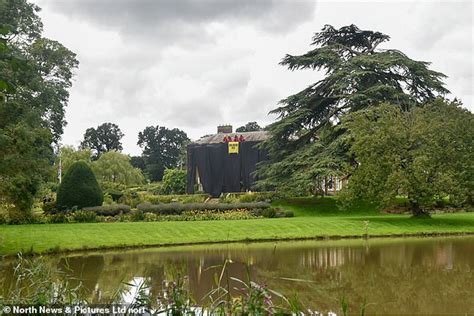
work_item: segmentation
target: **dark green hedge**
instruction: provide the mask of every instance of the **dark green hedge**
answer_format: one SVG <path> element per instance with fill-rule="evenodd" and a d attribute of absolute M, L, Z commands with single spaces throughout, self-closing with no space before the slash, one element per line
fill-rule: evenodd
<path fill-rule="evenodd" d="M 102 205 L 103 201 L 103 193 L 90 167 L 83 161 L 78 161 L 71 166 L 63 178 L 61 184 L 58 189 L 57 196 L 57 208 L 60 210 L 65 210 L 74 208 L 81 209 L 85 207 L 96 206 Z"/>
<path fill-rule="evenodd" d="M 270 208 L 271 205 L 269 203 L 261 202 L 254 202 L 252 203 L 185 203 L 176 203 L 160 204 L 154 205 L 150 203 L 142 203 L 137 206 L 138 210 L 139 210 L 145 213 L 148 212 L 164 215 L 175 214 L 180 214 L 185 211 L 199 211 L 210 210 L 221 211 L 241 209 L 249 210 Z"/>
<path fill-rule="evenodd" d="M 100 216 L 116 216 L 116 215 L 129 213 L 131 209 L 131 207 L 127 205 L 123 205 L 117 204 L 119 205 L 106 205 L 102 206 L 90 207 L 83 208 L 84 211 L 91 211 Z"/>

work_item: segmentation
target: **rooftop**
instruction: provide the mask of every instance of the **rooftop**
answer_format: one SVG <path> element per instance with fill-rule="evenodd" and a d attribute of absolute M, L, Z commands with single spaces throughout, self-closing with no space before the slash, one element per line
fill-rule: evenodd
<path fill-rule="evenodd" d="M 266 131 L 253 131 L 253 132 L 219 133 L 211 135 L 204 136 L 197 140 L 192 143 L 197 144 L 204 144 L 219 143 L 223 142 L 224 137 L 229 136 L 233 138 L 237 135 L 239 138 L 241 134 L 246 141 L 263 141 L 269 138 L 269 133 Z"/>

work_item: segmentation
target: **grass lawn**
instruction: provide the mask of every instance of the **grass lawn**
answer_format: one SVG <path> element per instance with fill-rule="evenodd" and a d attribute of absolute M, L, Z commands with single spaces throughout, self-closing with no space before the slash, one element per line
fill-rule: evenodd
<path fill-rule="evenodd" d="M 369 221 L 369 235 L 383 235 L 465 233 L 474 233 L 474 213 L 465 213 L 434 215 L 432 219 L 413 219 L 406 215 L 381 215 L 368 208 L 349 211 L 338 210 L 333 200 L 327 199 L 319 201 L 312 199 L 303 199 L 275 203 L 281 207 L 293 210 L 295 217 L 290 218 L 225 221 L 165 222 L 137 222 L 54 224 L 14 225 L 0 225 L 0 255 L 14 254 L 19 251 L 28 252 L 41 252 L 65 250 L 92 249 L 110 247 L 163 245 L 214 242 L 281 239 L 346 236 L 361 236 L 365 233 L 364 221 Z"/>

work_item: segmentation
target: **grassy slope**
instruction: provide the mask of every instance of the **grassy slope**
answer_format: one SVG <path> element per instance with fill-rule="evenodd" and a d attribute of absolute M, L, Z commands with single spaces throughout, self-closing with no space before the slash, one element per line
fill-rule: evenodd
<path fill-rule="evenodd" d="M 284 209 L 293 211 L 294 215 L 299 217 L 326 216 L 335 216 L 339 217 L 344 216 L 364 216 L 366 215 L 371 216 L 382 215 L 377 209 L 372 206 L 363 204 L 356 205 L 349 209 L 344 209 L 337 205 L 335 197 L 315 197 L 313 198 L 296 198 L 278 201 L 274 201 L 273 205 Z"/>
<path fill-rule="evenodd" d="M 0 225 L 0 254 L 13 254 L 19 251 L 27 251 L 44 252 L 52 249 L 59 250 L 124 246 L 155 245 L 225 241 L 301 238 L 332 236 L 360 236 L 364 234 L 364 221 L 369 220 L 369 234 L 374 235 L 437 233 L 474 233 L 474 213 L 467 213 L 436 215 L 431 219 L 412 219 L 404 215 L 381 215 L 367 208 L 361 208 L 348 211 L 337 211 L 333 200 L 292 200 L 291 203 L 283 202 L 276 203 L 286 209 L 292 209 L 297 217 L 292 218 L 231 221 L 169 222 L 94 223 L 74 224 Z"/>

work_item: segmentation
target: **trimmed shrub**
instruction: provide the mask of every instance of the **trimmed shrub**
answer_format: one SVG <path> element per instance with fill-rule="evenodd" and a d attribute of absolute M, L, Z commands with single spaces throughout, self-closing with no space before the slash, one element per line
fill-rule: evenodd
<path fill-rule="evenodd" d="M 201 203 L 210 197 L 206 194 L 179 195 L 161 195 L 141 194 L 139 193 L 138 195 L 142 202 L 149 202 L 153 204 L 168 203 L 176 202 L 189 203 Z"/>
<path fill-rule="evenodd" d="M 102 205 L 103 199 L 103 193 L 92 171 L 85 161 L 79 161 L 71 165 L 64 177 L 61 184 L 58 189 L 57 198 L 57 206 L 59 210 L 63 210 L 70 209 L 74 207 L 81 209 L 85 207 L 96 206 Z"/>
<path fill-rule="evenodd" d="M 284 217 L 294 217 L 294 213 L 291 211 L 285 211 L 284 213 Z"/>
<path fill-rule="evenodd" d="M 115 216 L 117 215 L 129 213 L 131 209 L 131 207 L 127 205 L 117 204 L 113 204 L 111 205 L 107 205 L 92 207 L 87 207 L 83 208 L 83 211 L 90 211 L 97 215 L 98 216 Z"/>
<path fill-rule="evenodd" d="M 247 210 L 231 210 L 223 212 L 221 211 L 210 211 L 207 210 L 203 211 L 185 211 L 179 215 L 163 215 L 152 213 L 137 213 L 137 220 L 132 216 L 132 220 L 144 221 L 148 222 L 165 221 L 200 221 L 223 220 L 237 220 L 254 219 L 259 218 Z"/>
<path fill-rule="evenodd" d="M 277 198 L 277 192 L 239 192 L 237 193 L 225 193 L 219 198 L 220 202 L 226 203 L 243 202 L 241 203 L 252 202 L 269 202 Z"/>
<path fill-rule="evenodd" d="M 243 210 L 264 209 L 270 208 L 270 204 L 263 202 L 255 202 L 253 203 L 186 203 L 188 204 L 180 203 L 176 203 L 162 204 L 154 205 L 150 203 L 142 203 L 137 206 L 138 209 L 145 213 L 148 212 L 154 213 L 162 215 L 168 215 L 173 214 L 178 215 L 186 211 L 199 211 L 210 210 L 218 211 L 235 210 L 239 209 Z"/>

